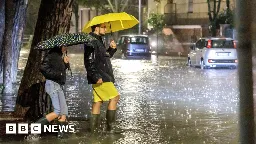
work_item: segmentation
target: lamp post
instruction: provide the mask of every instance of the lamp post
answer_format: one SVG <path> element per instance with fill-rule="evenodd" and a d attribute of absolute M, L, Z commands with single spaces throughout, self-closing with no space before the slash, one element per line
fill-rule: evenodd
<path fill-rule="evenodd" d="M 139 8 L 138 6 L 139 12 L 139 29 L 138 34 L 141 34 L 141 0 L 139 0 Z"/>
<path fill-rule="evenodd" d="M 156 27 L 157 37 L 156 51 L 157 59 L 158 57 L 158 45 L 159 47 L 158 42 L 158 27 Z M 156 4 L 157 8 L 157 15 L 158 13 L 158 7 L 159 3 Z"/>

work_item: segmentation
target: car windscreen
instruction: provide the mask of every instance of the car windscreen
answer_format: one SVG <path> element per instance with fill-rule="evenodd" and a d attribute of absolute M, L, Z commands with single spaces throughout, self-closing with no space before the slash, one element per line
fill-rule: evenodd
<path fill-rule="evenodd" d="M 129 42 L 132 44 L 148 44 L 148 38 L 146 37 L 140 37 L 136 36 L 138 37 L 131 37 L 129 38 Z"/>
<path fill-rule="evenodd" d="M 234 48 L 234 45 L 233 40 L 212 40 L 211 43 L 211 47 L 214 48 Z"/>

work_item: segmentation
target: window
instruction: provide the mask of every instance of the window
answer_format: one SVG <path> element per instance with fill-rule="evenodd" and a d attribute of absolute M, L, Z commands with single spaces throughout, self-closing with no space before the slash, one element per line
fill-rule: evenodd
<path fill-rule="evenodd" d="M 232 40 L 212 40 L 212 48 L 234 48 L 234 44 Z"/>
<path fill-rule="evenodd" d="M 196 47 L 196 48 L 200 48 L 201 46 L 201 40 L 199 40 L 198 42 L 197 40 Z"/>
<path fill-rule="evenodd" d="M 144 37 L 131 37 L 130 42 L 130 43 L 139 44 L 147 44 L 148 42 L 148 38 Z"/>
<path fill-rule="evenodd" d="M 188 0 L 188 13 L 193 13 L 193 0 Z"/>
<path fill-rule="evenodd" d="M 196 48 L 201 49 L 203 49 L 205 44 L 205 39 L 203 39 L 199 40 L 196 44 Z"/>

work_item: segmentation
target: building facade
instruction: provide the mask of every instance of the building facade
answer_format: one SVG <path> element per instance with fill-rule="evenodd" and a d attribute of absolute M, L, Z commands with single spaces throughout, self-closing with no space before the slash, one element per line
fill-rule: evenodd
<path fill-rule="evenodd" d="M 207 25 L 209 22 L 208 9 L 208 5 L 207 0 L 160 0 L 160 3 L 158 3 L 153 0 L 148 0 L 148 13 L 157 13 L 164 14 L 165 16 L 165 21 L 167 25 Z M 220 11 L 224 11 L 226 8 L 226 0 L 221 0 Z M 235 0 L 230 0 L 230 7 L 231 9 L 235 8 Z M 209 4 L 211 5 L 211 10 L 213 7 L 213 1 Z"/>
<path fill-rule="evenodd" d="M 173 38 L 165 44 L 164 48 L 167 51 L 179 52 L 188 53 L 190 49 L 189 48 L 191 44 L 195 42 L 198 38 L 203 37 L 210 36 L 209 29 L 210 22 L 208 12 L 208 5 L 207 0 L 160 0 L 159 2 L 155 2 L 155 0 L 148 0 L 148 16 L 151 13 L 158 13 L 164 15 L 164 20 L 166 25 L 164 29 L 171 29 L 172 33 L 171 37 Z M 220 11 L 221 12 L 226 10 L 226 0 L 221 0 Z M 235 0 L 230 0 L 230 9 L 235 9 Z M 213 0 L 211 0 L 210 7 L 213 12 L 213 4 L 214 6 Z M 149 30 L 152 27 L 148 26 Z"/>
<path fill-rule="evenodd" d="M 79 15 L 78 20 L 78 32 L 81 32 L 86 23 L 95 16 L 99 14 L 98 13 L 94 8 L 89 8 L 81 6 L 79 6 L 78 17 Z M 76 32 L 75 19 L 75 14 L 72 14 L 71 22 L 70 33 L 74 33 Z"/>

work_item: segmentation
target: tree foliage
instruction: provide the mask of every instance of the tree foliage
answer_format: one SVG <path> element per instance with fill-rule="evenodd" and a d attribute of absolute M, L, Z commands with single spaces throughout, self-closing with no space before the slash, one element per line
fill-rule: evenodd
<path fill-rule="evenodd" d="M 148 18 L 148 23 L 152 26 L 155 31 L 159 31 L 160 30 L 164 27 L 164 15 L 163 14 L 151 13 L 149 19 Z"/>
<path fill-rule="evenodd" d="M 218 14 L 217 23 L 218 27 L 219 25 L 220 24 L 230 24 L 231 29 L 232 28 L 235 26 L 234 19 L 234 10 L 228 9 L 227 10 L 220 12 L 219 16 Z"/>
<path fill-rule="evenodd" d="M 217 21 L 218 15 L 220 10 L 221 0 L 207 0 L 208 6 L 208 12 L 210 23 L 210 31 L 212 35 L 212 36 L 216 36 L 217 30 L 216 32 L 217 25 Z"/>

